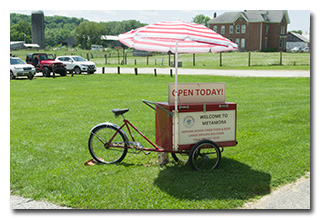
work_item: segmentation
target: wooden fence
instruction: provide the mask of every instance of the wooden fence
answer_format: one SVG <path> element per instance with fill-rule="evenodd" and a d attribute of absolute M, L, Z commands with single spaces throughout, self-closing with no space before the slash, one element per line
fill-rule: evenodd
<path fill-rule="evenodd" d="M 179 54 L 178 59 L 180 66 L 187 67 L 206 67 L 211 68 L 226 66 L 230 67 L 249 66 L 274 66 L 278 65 L 295 66 L 310 66 L 310 53 L 268 52 L 270 53 L 256 52 L 223 52 L 221 53 L 213 53 L 191 54 Z M 169 55 L 165 53 L 154 53 L 150 56 L 138 57 L 126 52 L 127 51 L 119 50 L 118 51 L 106 52 L 74 53 L 94 62 L 98 65 L 123 65 L 152 66 L 172 66 L 175 58 L 173 54 Z"/>

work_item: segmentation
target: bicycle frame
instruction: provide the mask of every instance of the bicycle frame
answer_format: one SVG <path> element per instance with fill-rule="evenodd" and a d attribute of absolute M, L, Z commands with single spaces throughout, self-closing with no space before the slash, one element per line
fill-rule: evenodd
<path fill-rule="evenodd" d="M 123 120 L 124 124 L 120 127 L 118 128 L 113 137 L 109 140 L 108 145 L 111 142 L 116 135 L 122 128 L 126 127 L 128 131 L 133 142 L 135 142 L 135 140 L 130 129 L 130 127 L 132 128 L 142 137 L 150 144 L 155 148 L 143 148 L 140 150 L 146 151 L 163 152 L 171 152 L 173 151 L 168 151 L 164 149 L 159 148 L 158 146 L 151 141 L 141 132 L 130 122 L 123 117 L 124 118 Z M 130 148 L 132 147 L 127 147 Z"/>

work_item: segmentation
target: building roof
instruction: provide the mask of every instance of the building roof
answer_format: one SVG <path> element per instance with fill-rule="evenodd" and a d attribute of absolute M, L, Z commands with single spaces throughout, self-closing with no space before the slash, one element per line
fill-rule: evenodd
<path fill-rule="evenodd" d="M 41 47 L 37 44 L 22 44 L 26 47 L 37 48 Z"/>
<path fill-rule="evenodd" d="M 289 20 L 288 12 L 285 10 L 246 10 L 243 12 L 227 12 L 213 19 L 212 19 L 208 22 L 209 24 L 228 23 L 234 23 L 239 17 L 243 17 L 246 21 L 251 23 L 256 22 L 257 22 L 280 23 L 282 20 L 284 16 L 288 24 L 290 23 L 290 18 Z"/>
<path fill-rule="evenodd" d="M 103 40 L 117 40 L 115 41 L 119 40 L 119 37 L 118 36 L 104 35 L 101 35 L 100 39 Z"/>
<path fill-rule="evenodd" d="M 299 39 L 303 42 L 308 43 L 309 43 L 309 39 L 304 36 L 297 33 L 291 32 L 288 33 Z"/>

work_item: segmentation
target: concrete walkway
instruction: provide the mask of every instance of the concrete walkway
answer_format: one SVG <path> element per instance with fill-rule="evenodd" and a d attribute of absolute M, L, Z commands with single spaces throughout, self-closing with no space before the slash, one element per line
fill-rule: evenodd
<path fill-rule="evenodd" d="M 71 209 L 71 208 L 60 206 L 44 201 L 37 201 L 30 199 L 25 198 L 18 196 L 10 196 L 10 208 L 13 209 Z"/>
<path fill-rule="evenodd" d="M 225 76 L 251 77 L 310 77 L 310 70 L 226 70 L 204 69 L 190 69 L 178 68 L 178 74 L 187 75 L 195 75 L 197 74 L 202 75 Z M 156 69 L 157 74 L 165 74 L 170 75 L 170 69 L 172 69 L 173 75 L 175 71 L 174 68 L 138 68 L 138 74 L 154 74 L 154 69 Z M 134 68 L 120 67 L 120 73 L 129 74 L 135 74 Z M 118 73 L 117 67 L 104 67 L 104 73 Z M 102 67 L 98 67 L 96 73 L 102 73 L 103 70 Z"/>
<path fill-rule="evenodd" d="M 305 209 L 310 209 L 311 207 L 310 202 L 311 204 L 310 191 L 310 178 L 308 174 L 295 182 L 285 185 L 274 190 L 269 195 L 265 196 L 260 199 L 256 201 L 247 203 L 239 209 L 300 209 L 298 210 Z"/>

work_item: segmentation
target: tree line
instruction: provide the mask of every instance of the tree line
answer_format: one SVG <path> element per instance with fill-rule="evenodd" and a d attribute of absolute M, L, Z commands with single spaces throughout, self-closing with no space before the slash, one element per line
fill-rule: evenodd
<path fill-rule="evenodd" d="M 116 35 L 147 25 L 135 20 L 114 21 L 104 22 L 95 22 L 89 21 L 83 18 L 67 17 L 54 15 L 56 16 L 44 16 L 45 40 L 46 46 L 53 47 L 61 45 L 62 41 L 70 37 L 74 37 L 78 46 L 79 46 L 83 49 L 90 49 L 91 44 L 98 44 L 107 47 L 109 42 L 100 39 L 100 35 Z M 32 43 L 31 15 L 12 13 L 10 15 L 10 41 L 24 41 L 27 43 Z"/>

